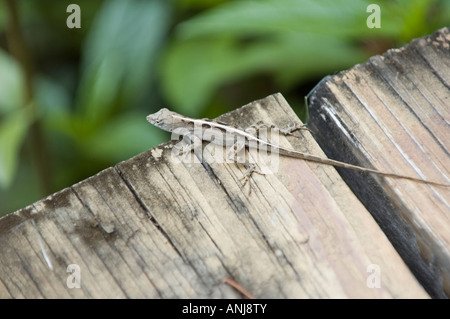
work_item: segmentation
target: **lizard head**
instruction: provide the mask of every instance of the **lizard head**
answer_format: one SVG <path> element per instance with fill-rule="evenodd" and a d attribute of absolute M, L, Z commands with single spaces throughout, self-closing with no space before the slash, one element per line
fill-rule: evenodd
<path fill-rule="evenodd" d="M 174 115 L 179 115 L 176 113 L 171 111 L 166 108 L 162 108 L 157 112 L 153 114 L 151 114 L 146 117 L 147 121 L 151 123 L 153 125 L 164 130 L 169 131 L 173 128 L 173 125 L 175 121 Z"/>

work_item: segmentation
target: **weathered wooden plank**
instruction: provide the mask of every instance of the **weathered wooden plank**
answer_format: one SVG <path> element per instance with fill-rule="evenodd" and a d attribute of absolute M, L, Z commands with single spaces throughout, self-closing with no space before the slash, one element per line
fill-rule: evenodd
<path fill-rule="evenodd" d="M 449 183 L 450 104 L 450 33 L 447 27 L 430 36 L 415 40 L 407 46 L 389 51 L 349 70 L 323 80 L 309 95 L 310 114 L 309 125 L 316 139 L 328 156 L 343 161 L 387 171 Z M 430 186 L 402 180 L 385 179 L 374 176 L 360 178 L 362 174 L 346 170 L 339 170 L 346 181 L 376 219 L 414 273 L 434 297 L 450 297 L 450 189 Z"/>
<path fill-rule="evenodd" d="M 119 164 L 35 204 L 0 219 L 0 297 L 90 297 L 155 297 L 159 298 L 182 297 L 242 297 L 237 291 L 222 282 L 226 278 L 232 278 L 258 298 L 428 298 L 427 294 L 417 282 L 370 215 L 332 167 L 289 158 L 279 158 L 273 174 L 255 175 L 252 179 L 253 191 L 242 190 L 239 180 L 246 168 L 230 163 L 179 163 L 171 155 L 172 146 L 177 142 L 169 142 Z M 282 126 L 300 122 L 282 96 L 277 94 L 252 103 L 221 117 L 222 121 L 245 127 L 259 119 Z M 307 131 L 296 137 L 281 138 L 280 143 L 285 146 L 319 155 L 324 155 Z M 66 268 L 71 264 L 79 265 L 81 272 L 81 288 L 68 289 Z M 372 287 L 373 272 L 374 268 L 380 271 L 380 287 Z M 220 148 L 209 145 L 205 147 L 205 154 L 220 154 Z"/>

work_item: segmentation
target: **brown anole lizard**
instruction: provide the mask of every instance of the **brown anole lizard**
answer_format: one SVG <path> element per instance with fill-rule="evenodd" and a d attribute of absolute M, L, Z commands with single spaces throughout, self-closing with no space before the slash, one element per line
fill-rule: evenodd
<path fill-rule="evenodd" d="M 272 152 L 276 152 L 281 155 L 305 160 L 327 165 L 355 170 L 380 175 L 387 177 L 411 180 L 412 181 L 443 187 L 450 187 L 450 184 L 446 184 L 419 178 L 367 168 L 313 155 L 285 148 L 260 139 L 245 130 L 238 129 L 228 125 L 207 119 L 195 119 L 184 116 L 164 108 L 155 113 L 148 115 L 147 120 L 152 124 L 159 128 L 169 132 L 182 131 L 184 135 L 189 135 L 194 144 L 199 141 L 207 141 L 219 145 L 229 145 L 238 141 L 237 145 L 234 146 L 236 152 L 243 148 L 252 148 L 256 145 L 265 147 Z M 293 129 L 283 130 L 279 131 L 286 135 L 293 131 L 304 127 L 294 127 Z M 251 165 L 246 174 L 250 175 L 256 170 Z M 214 129 L 217 134 L 206 134 L 206 130 Z"/>

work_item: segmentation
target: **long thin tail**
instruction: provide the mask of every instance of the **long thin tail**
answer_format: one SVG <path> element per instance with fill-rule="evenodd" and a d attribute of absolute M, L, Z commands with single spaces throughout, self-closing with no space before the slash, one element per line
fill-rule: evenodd
<path fill-rule="evenodd" d="M 398 174 L 387 172 L 379 171 L 374 169 L 366 168 L 330 159 L 325 158 L 321 158 L 310 154 L 298 152 L 280 148 L 279 150 L 281 155 L 284 153 L 289 156 L 307 160 L 327 165 L 329 165 L 351 169 L 359 171 L 371 173 L 388 177 L 394 178 L 405 179 L 417 182 L 438 186 L 443 187 L 450 187 L 450 184 L 445 184 L 428 180 Z"/>

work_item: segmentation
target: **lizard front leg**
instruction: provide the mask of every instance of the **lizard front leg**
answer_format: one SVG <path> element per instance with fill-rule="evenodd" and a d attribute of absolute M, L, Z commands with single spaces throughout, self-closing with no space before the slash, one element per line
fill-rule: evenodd
<path fill-rule="evenodd" d="M 193 134 L 183 134 L 183 140 L 175 145 L 172 151 L 172 155 L 178 158 L 181 162 L 185 163 L 189 163 L 194 162 L 196 157 L 201 163 L 202 159 L 202 140 L 198 137 Z M 193 150 L 195 156 L 194 159 L 191 156 Z"/>

